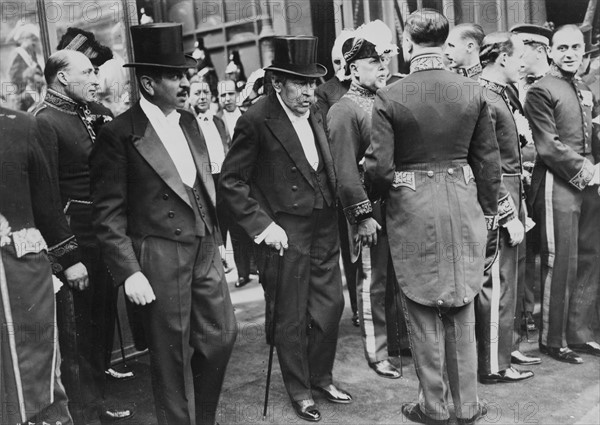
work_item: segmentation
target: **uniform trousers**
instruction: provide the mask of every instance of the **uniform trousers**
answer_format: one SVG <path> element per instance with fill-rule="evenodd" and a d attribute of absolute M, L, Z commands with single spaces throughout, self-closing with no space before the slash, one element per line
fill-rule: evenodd
<path fill-rule="evenodd" d="M 82 291 L 72 288 L 65 284 L 57 295 L 57 318 L 61 351 L 64 360 L 61 366 L 62 377 L 69 399 L 69 407 L 75 424 L 100 424 L 99 418 L 103 405 L 103 396 L 106 378 L 105 371 L 108 366 L 106 352 L 108 347 L 112 347 L 114 335 L 116 304 L 114 283 L 102 258 L 101 252 L 91 228 L 90 206 L 84 206 L 67 216 L 71 228 L 79 243 L 83 263 L 88 271 L 89 287 Z"/>
<path fill-rule="evenodd" d="M 276 221 L 287 233 L 289 247 L 281 258 L 271 249 L 261 244 L 258 261 L 261 281 L 265 286 L 267 305 L 271 312 L 267 317 L 275 317 L 275 344 L 285 386 L 291 400 L 312 399 L 311 385 L 322 387 L 332 383 L 332 373 L 338 336 L 339 324 L 344 305 L 339 264 L 339 245 L 336 208 L 332 206 L 314 210 L 310 217 L 303 217 L 282 213 L 278 214 Z"/>
<path fill-rule="evenodd" d="M 53 288 L 50 263 L 45 253 L 34 254 L 30 253 L 18 258 L 14 246 L 10 244 L 0 248 L 2 278 L 0 288 L 0 424 L 31 423 L 35 424 L 60 422 L 64 425 L 74 424 L 67 406 L 67 397 L 60 378 L 58 347 L 56 343 L 55 303 L 53 297 Z"/>
<path fill-rule="evenodd" d="M 478 374 L 483 375 L 488 375 L 507 369 L 511 366 L 511 355 L 515 342 L 514 331 L 517 302 L 519 271 L 519 264 L 524 265 L 525 241 L 516 246 L 510 246 L 510 237 L 507 230 L 503 228 L 498 228 L 498 253 L 491 265 L 484 273 L 484 284 L 475 301 L 478 354 Z M 503 180 L 508 189 L 510 195 L 517 205 L 520 200 L 520 177 L 504 175 Z M 517 217 L 523 224 L 525 220 L 524 209 Z"/>
<path fill-rule="evenodd" d="M 461 307 L 441 308 L 422 305 L 411 300 L 402 293 L 401 299 L 416 371 L 419 381 L 419 403 L 423 412 L 433 419 L 444 420 L 449 418 L 448 403 L 448 391 L 451 391 L 457 418 L 471 419 L 478 411 L 477 378 L 477 354 L 475 336 L 475 321 L 474 302 Z"/>
<path fill-rule="evenodd" d="M 358 261 L 362 262 L 363 277 L 358 280 L 357 291 L 358 310 L 365 357 L 370 364 L 387 359 L 391 354 L 399 355 L 402 348 L 406 348 L 406 328 L 403 316 L 400 310 L 400 300 L 392 264 L 388 238 L 386 233 L 383 231 L 378 234 L 378 241 L 376 245 L 370 248 L 363 247 Z M 378 223 L 383 223 L 383 217 L 381 213 L 380 202 L 373 205 Z"/>
<path fill-rule="evenodd" d="M 563 347 L 569 344 L 580 344 L 594 340 L 591 323 L 598 294 L 598 283 L 600 279 L 600 226 L 598 226 L 598 216 L 600 212 L 600 199 L 597 186 L 587 187 L 580 191 L 574 188 L 567 182 L 556 176 L 547 170 L 535 201 L 536 213 L 540 220 L 540 228 L 542 239 L 541 252 L 542 300 L 542 320 L 540 334 L 540 343 L 550 347 Z"/>
<path fill-rule="evenodd" d="M 359 276 L 362 272 L 361 268 L 362 264 L 360 261 L 352 262 L 350 250 L 349 234 L 348 229 L 348 223 L 342 208 L 341 205 L 338 209 L 338 225 L 340 240 L 340 248 L 345 280 L 349 296 L 351 307 L 353 314 L 358 312 L 357 299 L 357 281 L 359 280 Z"/>
<path fill-rule="evenodd" d="M 237 332 L 235 317 L 215 236 L 207 233 L 205 237 L 199 237 L 192 243 L 185 243 L 154 237 L 146 237 L 142 243 L 138 257 L 142 271 L 149 281 L 156 296 L 156 300 L 145 306 L 135 306 L 140 310 L 150 354 L 152 382 L 158 425 L 188 425 L 194 423 L 193 415 L 188 408 L 188 400 L 192 400 L 195 407 L 195 421 L 197 425 L 214 424 L 216 412 L 226 368 L 232 351 Z"/>

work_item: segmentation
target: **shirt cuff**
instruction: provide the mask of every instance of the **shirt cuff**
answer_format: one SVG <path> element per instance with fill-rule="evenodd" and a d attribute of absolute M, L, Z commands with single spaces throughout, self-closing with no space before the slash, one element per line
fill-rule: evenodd
<path fill-rule="evenodd" d="M 516 208 L 513 200 L 509 193 L 498 201 L 498 225 L 503 226 L 508 222 L 516 217 Z"/>
<path fill-rule="evenodd" d="M 276 224 L 275 222 L 271 222 L 265 229 L 265 230 L 258 235 L 254 237 L 254 242 L 258 245 L 262 243 L 268 234 L 274 227 Z"/>

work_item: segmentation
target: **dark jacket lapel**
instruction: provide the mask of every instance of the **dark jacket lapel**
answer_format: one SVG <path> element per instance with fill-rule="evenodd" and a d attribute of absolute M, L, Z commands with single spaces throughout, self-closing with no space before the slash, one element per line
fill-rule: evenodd
<path fill-rule="evenodd" d="M 296 132 L 275 94 L 269 96 L 270 105 L 267 117 L 265 121 L 267 126 L 271 131 L 275 137 L 283 146 L 296 165 L 299 170 L 312 187 L 314 185 L 311 176 L 312 169 L 308 161 Z"/>
<path fill-rule="evenodd" d="M 217 115 L 213 115 L 213 121 L 221 137 L 221 140 L 224 148 L 225 156 L 228 152 L 230 147 L 231 140 L 229 136 L 223 119 Z"/>
<path fill-rule="evenodd" d="M 332 156 L 326 134 L 325 134 L 322 116 L 313 109 L 310 114 L 309 121 L 315 137 L 315 142 L 321 153 L 322 157 L 329 181 L 331 192 L 336 194 L 336 187 L 337 185 Z"/>
<path fill-rule="evenodd" d="M 133 144 L 140 154 L 172 190 L 191 207 L 191 203 L 175 165 L 156 132 L 141 108 L 138 103 L 134 106 L 133 117 Z"/>

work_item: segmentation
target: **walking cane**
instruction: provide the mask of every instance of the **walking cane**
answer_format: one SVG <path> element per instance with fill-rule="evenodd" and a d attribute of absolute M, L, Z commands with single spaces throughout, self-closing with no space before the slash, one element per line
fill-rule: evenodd
<path fill-rule="evenodd" d="M 398 305 L 399 285 L 396 276 L 395 271 L 392 264 L 391 265 L 392 260 L 391 253 L 388 258 L 388 280 L 390 277 L 390 272 L 393 279 L 394 285 L 394 304 L 396 312 L 396 333 L 397 341 L 400 353 L 399 357 L 400 361 L 400 375 L 403 376 L 403 366 L 401 342 L 400 333 L 400 327 L 401 323 L 399 315 L 400 313 L 400 309 Z"/>
<path fill-rule="evenodd" d="M 120 346 L 120 350 L 123 363 L 126 368 L 128 367 L 126 361 L 126 359 L 124 347 L 121 325 L 118 308 L 116 308 L 115 315 L 116 320 L 117 330 Z"/>
<path fill-rule="evenodd" d="M 280 255 L 275 254 L 278 259 L 275 281 L 275 285 L 273 293 L 273 313 L 271 318 L 270 329 L 268 330 L 270 334 L 270 347 L 266 383 L 264 403 L 263 414 L 262 420 L 265 421 L 267 414 L 269 393 L 273 359 L 274 352 L 275 326 L 276 325 L 275 321 L 277 313 L 277 299 L 278 289 L 280 282 L 283 265 L 283 250 L 278 254 Z"/>

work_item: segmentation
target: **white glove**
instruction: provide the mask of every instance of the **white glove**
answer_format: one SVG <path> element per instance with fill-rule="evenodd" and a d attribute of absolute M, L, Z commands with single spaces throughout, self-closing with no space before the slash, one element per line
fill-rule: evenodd
<path fill-rule="evenodd" d="M 525 234 L 524 226 L 518 219 L 514 218 L 503 225 L 509 233 L 510 241 L 509 241 L 511 246 L 515 246 L 522 242 Z"/>

